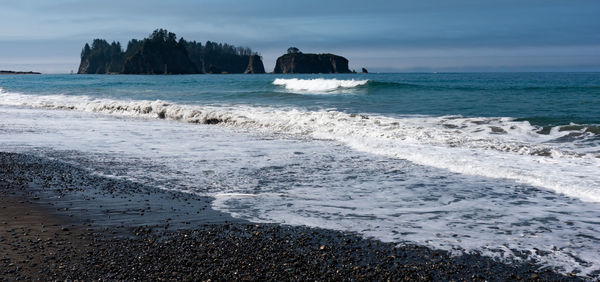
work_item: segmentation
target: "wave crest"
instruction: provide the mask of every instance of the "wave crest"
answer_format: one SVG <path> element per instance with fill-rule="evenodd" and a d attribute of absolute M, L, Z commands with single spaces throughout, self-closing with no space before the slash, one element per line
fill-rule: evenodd
<path fill-rule="evenodd" d="M 327 79 L 320 78 L 312 79 L 300 79 L 296 78 L 288 79 L 278 78 L 273 81 L 272 85 L 284 86 L 288 90 L 307 92 L 329 92 L 341 89 L 346 89 L 353 88 L 367 84 L 370 80 L 349 80 Z"/>

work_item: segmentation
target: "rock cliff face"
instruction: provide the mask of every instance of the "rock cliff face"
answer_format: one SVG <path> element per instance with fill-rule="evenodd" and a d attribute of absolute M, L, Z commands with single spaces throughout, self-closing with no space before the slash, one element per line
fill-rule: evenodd
<path fill-rule="evenodd" d="M 230 54 L 224 55 L 217 55 L 205 54 L 202 59 L 204 68 L 203 72 L 216 74 L 223 73 L 244 73 L 248 65 L 251 56 L 246 55 L 242 55 L 242 56 Z"/>
<path fill-rule="evenodd" d="M 121 45 L 117 42 L 113 42 L 110 45 L 106 40 L 98 39 L 94 39 L 91 48 L 86 42 L 81 54 L 81 62 L 79 68 L 78 73 L 86 73 L 90 74 L 103 73 L 117 73 L 122 71 L 124 59 L 124 55 L 121 49 Z"/>
<path fill-rule="evenodd" d="M 346 58 L 332 54 L 315 54 L 293 53 L 288 53 L 278 58 L 275 66 L 274 73 L 349 73 L 351 72 L 348 67 L 348 61 Z"/>
<path fill-rule="evenodd" d="M 177 43 L 172 46 L 157 46 L 150 44 L 143 44 L 140 50 L 131 57 L 127 58 L 125 62 L 121 73 L 126 74 L 190 74 L 199 73 L 198 68 L 192 63 L 184 46 L 179 46 Z"/>
<path fill-rule="evenodd" d="M 87 44 L 83 47 L 78 74 L 107 74 L 112 73 L 121 74 L 188 74 L 211 73 L 264 73 L 264 68 L 261 58 L 255 53 L 251 49 L 207 41 L 205 45 L 196 41 L 188 42 L 182 39 L 177 40 L 176 35 L 162 29 L 157 29 L 149 37 L 142 40 L 131 40 L 124 52 L 119 42 L 110 43 L 101 39 L 95 39 L 91 47 Z"/>
<path fill-rule="evenodd" d="M 251 56 L 250 56 L 248 65 L 244 73 L 247 74 L 260 74 L 265 73 L 265 71 L 263 63 L 261 57 L 258 55 L 253 55 Z"/>

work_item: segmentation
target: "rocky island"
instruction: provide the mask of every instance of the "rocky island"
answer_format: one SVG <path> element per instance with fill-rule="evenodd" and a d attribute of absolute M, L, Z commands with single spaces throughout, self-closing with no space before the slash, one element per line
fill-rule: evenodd
<path fill-rule="evenodd" d="M 301 52 L 295 47 L 290 47 L 285 55 L 279 57 L 276 62 L 274 73 L 351 73 L 348 67 L 348 60 L 344 57 L 332 54 L 306 54 Z"/>
<path fill-rule="evenodd" d="M 0 75 L 23 75 L 36 74 L 40 74 L 42 73 L 30 71 L 26 72 L 20 71 L 16 71 L 0 70 Z"/>
<path fill-rule="evenodd" d="M 78 70 L 78 74 L 191 74 L 214 73 L 265 73 L 261 57 L 257 53 L 246 47 L 238 47 L 224 43 L 217 43 L 208 41 L 204 44 L 194 41 L 189 42 L 180 37 L 178 41 L 175 34 L 163 29 L 157 29 L 147 38 L 140 40 L 133 39 L 128 42 L 127 49 L 123 51 L 120 42 L 109 43 L 103 39 L 94 39 L 91 47 L 86 43 L 81 54 L 81 62 Z"/>

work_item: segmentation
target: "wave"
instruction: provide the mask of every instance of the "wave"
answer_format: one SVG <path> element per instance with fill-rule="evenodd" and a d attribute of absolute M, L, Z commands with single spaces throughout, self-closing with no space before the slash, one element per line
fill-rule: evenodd
<path fill-rule="evenodd" d="M 600 202 L 600 146 L 598 142 L 598 126 L 583 125 L 557 126 L 546 129 L 510 118 L 500 118 L 450 116 L 434 117 L 423 116 L 391 117 L 372 115 L 351 114 L 338 111 L 307 111 L 296 108 L 279 108 L 244 106 L 206 106 L 177 104 L 164 101 L 130 101 L 92 98 L 85 96 L 73 96 L 57 95 L 45 96 L 2 93 L 0 97 L 0 105 L 27 106 L 53 109 L 76 110 L 126 116 L 175 120 L 191 123 L 214 124 L 271 133 L 280 133 L 317 139 L 334 140 L 357 150 L 407 160 L 417 164 L 446 169 L 456 173 L 512 180 L 547 189 L 586 201 Z"/>
<path fill-rule="evenodd" d="M 543 116 L 533 116 L 518 118 L 514 121 L 526 121 L 532 124 L 540 126 L 548 127 L 552 127 L 564 125 L 565 126 L 570 125 L 574 123 L 579 124 L 600 124 L 600 119 L 588 118 L 577 117 L 569 115 L 563 116 L 557 116 L 553 117 Z"/>
<path fill-rule="evenodd" d="M 300 93 L 309 93 L 313 94 L 326 93 L 338 93 L 342 90 L 360 89 L 364 87 L 379 89 L 409 89 L 422 88 L 435 89 L 435 87 L 409 83 L 403 83 L 382 81 L 366 80 L 355 80 L 353 79 L 349 80 L 327 79 L 320 78 L 312 79 L 300 79 L 296 78 L 288 79 L 277 78 L 272 83 L 273 85 L 282 86 L 287 90 L 291 90 Z"/>
<path fill-rule="evenodd" d="M 370 80 L 349 80 L 327 79 L 320 78 L 312 79 L 299 79 L 295 78 L 289 79 L 277 78 L 271 84 L 281 86 L 288 90 L 306 92 L 331 92 L 336 90 L 343 89 L 353 88 L 367 84 Z"/>
<path fill-rule="evenodd" d="M 531 91 L 566 92 L 564 91 L 573 92 L 598 91 L 600 87 L 596 85 L 578 86 L 550 85 L 530 86 L 502 86 L 504 87 L 488 86 L 469 85 L 459 84 L 455 85 L 449 84 L 444 85 L 436 84 L 424 84 L 408 82 L 393 82 L 389 81 L 367 80 L 367 83 L 358 86 L 366 86 L 370 88 L 383 89 L 391 88 L 392 89 L 414 89 L 438 91 L 456 90 L 474 92 L 495 90 L 493 91 L 522 91 L 526 92 Z"/>

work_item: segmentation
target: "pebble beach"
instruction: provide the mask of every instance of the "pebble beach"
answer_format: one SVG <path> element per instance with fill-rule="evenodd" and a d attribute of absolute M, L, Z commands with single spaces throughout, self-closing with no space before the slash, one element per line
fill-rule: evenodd
<path fill-rule="evenodd" d="M 529 263 L 506 264 L 475 254 L 452 256 L 446 252 L 415 245 L 399 245 L 362 237 L 354 233 L 272 224 L 256 224 L 233 218 L 211 209 L 204 198 L 183 197 L 176 193 L 163 192 L 131 182 L 101 177 L 59 160 L 43 159 L 25 154 L 0 153 L 0 254 L 0 278 L 7 281 L 28 280 L 162 280 L 179 281 L 202 280 L 429 280 L 482 281 L 487 280 L 576 281 L 582 277 L 558 274 Z"/>

